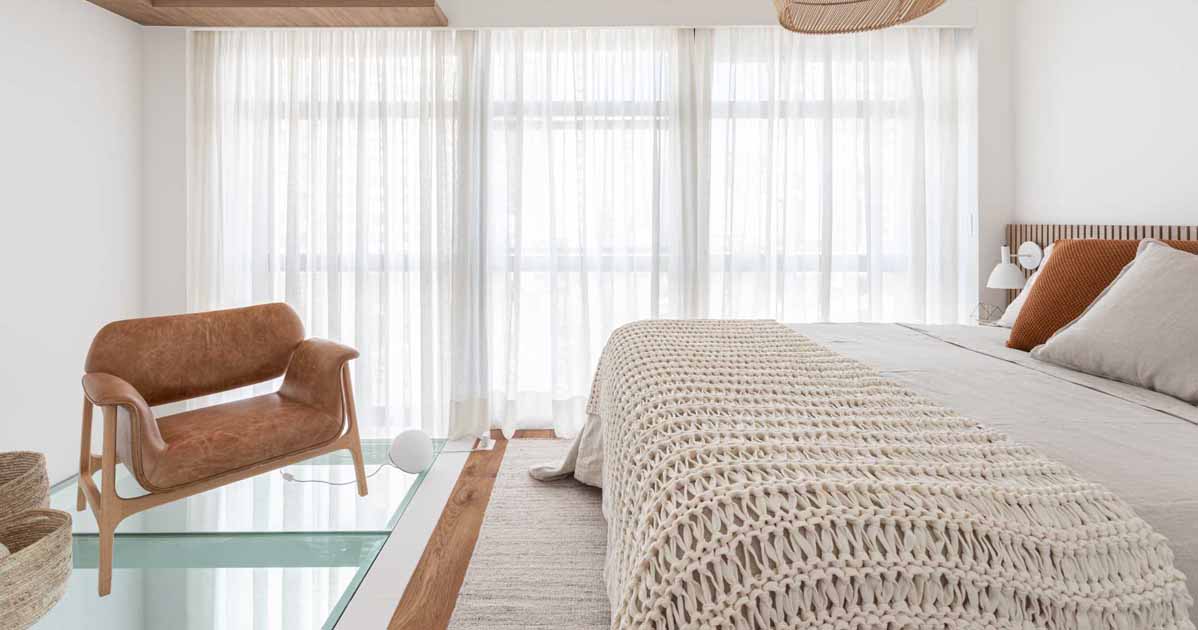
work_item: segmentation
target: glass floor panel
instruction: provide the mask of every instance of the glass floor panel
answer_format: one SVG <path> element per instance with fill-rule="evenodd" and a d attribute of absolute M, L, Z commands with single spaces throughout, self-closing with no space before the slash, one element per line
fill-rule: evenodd
<path fill-rule="evenodd" d="M 390 531 L 398 515 L 397 509 L 409 496 L 419 477 L 386 465 L 368 480 L 369 495 L 358 498 L 352 462 L 347 450 L 330 454 L 283 468 L 299 480 L 317 480 L 349 484 L 333 487 L 320 483 L 298 483 L 285 481 L 279 469 L 179 501 L 156 507 L 128 518 L 118 528 L 117 535 L 136 533 L 286 532 L 333 531 Z M 98 532 L 92 511 L 74 512 L 77 484 L 73 481 L 56 488 L 51 497 L 51 507 L 72 513 L 74 534 Z M 388 440 L 363 440 L 363 456 L 368 476 L 387 462 Z M 118 468 L 117 487 L 121 497 L 135 497 L 146 493 L 122 465 Z"/>
<path fill-rule="evenodd" d="M 282 630 L 333 627 L 425 475 L 408 475 L 388 465 L 369 480 L 369 497 L 357 497 L 355 484 L 333 487 L 322 484 L 286 482 L 277 471 L 143 512 L 121 523 L 116 534 L 112 594 L 98 598 L 98 538 L 91 513 L 74 511 L 77 485 L 73 480 L 55 487 L 51 497 L 51 506 L 73 514 L 74 571 L 63 600 L 33 628 L 146 629 L 168 628 L 192 630 L 225 629 Z M 355 480 L 348 452 L 336 453 L 285 468 L 298 479 L 318 479 L 338 482 Z M 390 440 L 362 440 L 368 475 L 385 461 Z M 117 485 L 125 497 L 144 493 L 126 472 Z M 444 441 L 436 441 L 435 449 L 439 454 Z"/>

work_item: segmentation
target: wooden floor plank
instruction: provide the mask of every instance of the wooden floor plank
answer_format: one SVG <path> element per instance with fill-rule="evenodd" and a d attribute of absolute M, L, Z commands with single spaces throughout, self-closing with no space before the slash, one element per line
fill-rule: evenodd
<path fill-rule="evenodd" d="M 471 453 L 453 489 L 419 562 L 389 623 L 388 630 L 442 630 L 447 628 L 476 543 L 498 471 L 508 444 L 499 431 L 493 431 L 491 436 L 496 439 L 495 450 Z M 551 439 L 555 437 L 553 430 L 516 431 L 515 439 Z"/>

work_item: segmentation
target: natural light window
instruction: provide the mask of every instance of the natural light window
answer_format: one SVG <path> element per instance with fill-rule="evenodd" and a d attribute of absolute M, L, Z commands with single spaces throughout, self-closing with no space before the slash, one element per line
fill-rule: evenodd
<path fill-rule="evenodd" d="M 312 333 L 346 341 L 362 350 L 358 389 L 367 434 L 392 435 L 397 427 L 421 426 L 441 434 L 551 425 L 567 436 L 580 426 L 595 364 L 608 334 L 621 324 L 644 318 L 728 317 L 808 321 L 958 322 L 969 316 L 976 294 L 975 58 L 971 33 L 952 29 L 903 29 L 831 39 L 796 38 L 778 28 L 461 31 L 227 32 L 197 33 L 191 296 L 196 309 L 284 299 L 300 310 Z"/>

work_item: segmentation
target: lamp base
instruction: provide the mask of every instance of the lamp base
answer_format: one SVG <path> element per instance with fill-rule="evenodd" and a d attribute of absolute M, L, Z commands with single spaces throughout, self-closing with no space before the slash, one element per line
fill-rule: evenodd
<path fill-rule="evenodd" d="M 1001 307 L 985 303 L 979 303 L 977 309 L 974 313 L 974 320 L 981 325 L 991 325 L 1001 319 L 1006 309 Z"/>

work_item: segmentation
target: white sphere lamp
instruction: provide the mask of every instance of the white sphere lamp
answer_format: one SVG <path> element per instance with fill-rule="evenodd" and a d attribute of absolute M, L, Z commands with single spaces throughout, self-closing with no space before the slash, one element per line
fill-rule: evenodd
<path fill-rule="evenodd" d="M 403 471 L 412 474 L 418 474 L 427 470 L 434 460 L 434 449 L 430 436 L 422 430 L 414 429 L 402 432 L 394 438 L 389 451 L 389 457 L 392 464 Z"/>

